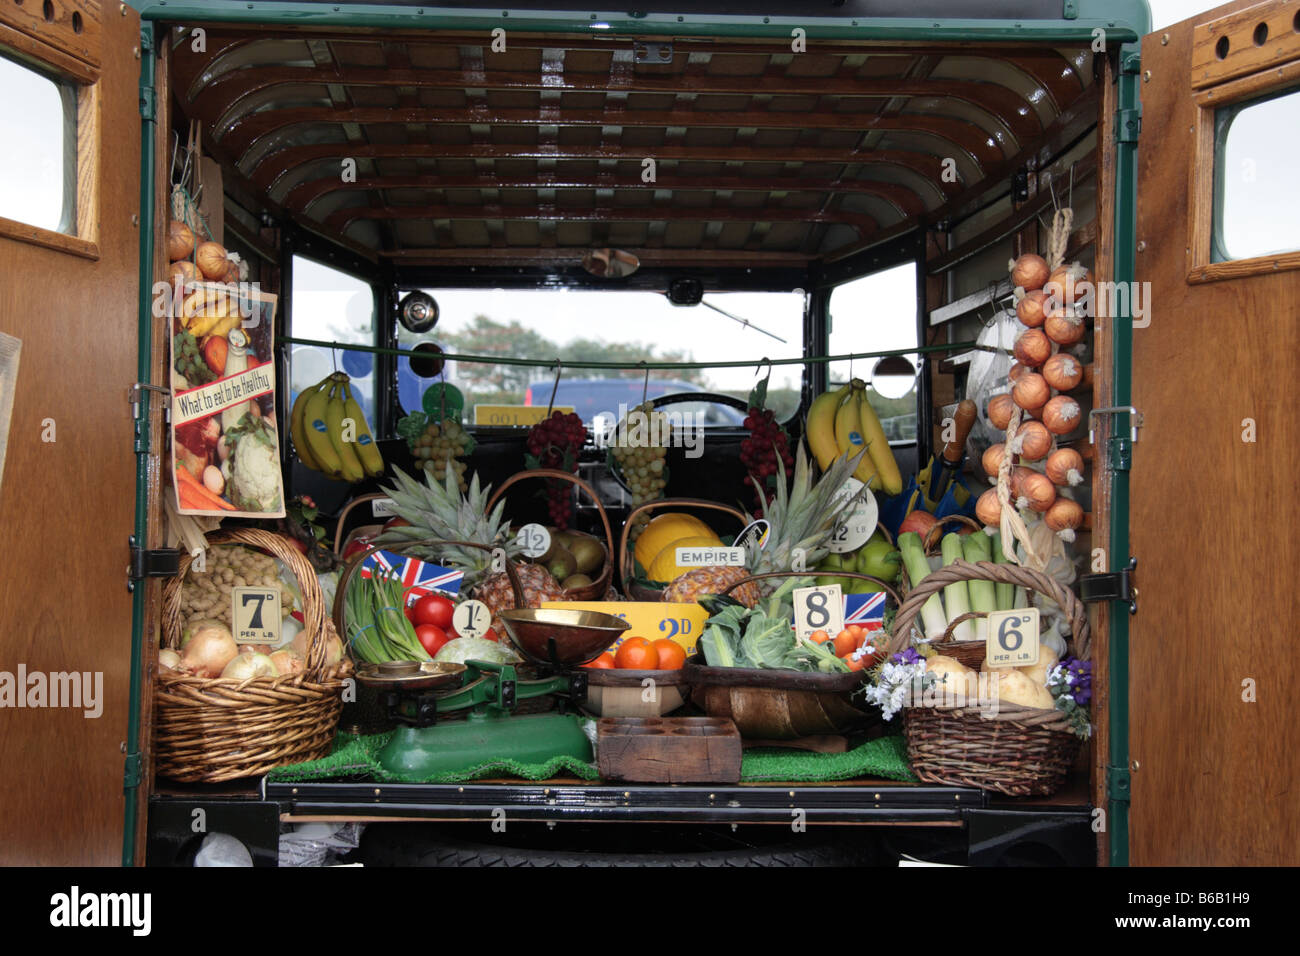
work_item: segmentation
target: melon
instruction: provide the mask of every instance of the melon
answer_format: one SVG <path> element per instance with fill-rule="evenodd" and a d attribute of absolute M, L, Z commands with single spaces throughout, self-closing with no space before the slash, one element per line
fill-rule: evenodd
<path fill-rule="evenodd" d="M 721 541 L 706 523 L 691 515 L 678 512 L 665 512 L 652 518 L 638 537 L 633 552 L 635 559 L 647 572 L 664 548 L 679 538 L 692 537 L 707 538 L 709 544 L 720 545 Z M 658 579 L 671 582 L 673 577 Z"/>
<path fill-rule="evenodd" d="M 715 535 L 694 535 L 675 539 L 660 550 L 647 569 L 649 580 L 668 583 L 691 570 L 695 565 L 679 565 L 676 560 L 677 548 L 716 547 L 720 544 Z"/>

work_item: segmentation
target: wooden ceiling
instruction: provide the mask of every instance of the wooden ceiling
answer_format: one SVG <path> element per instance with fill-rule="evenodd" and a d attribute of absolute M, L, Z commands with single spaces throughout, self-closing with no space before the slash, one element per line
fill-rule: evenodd
<path fill-rule="evenodd" d="M 184 116 L 203 121 L 208 144 L 236 181 L 320 233 L 409 264 L 573 262 L 592 246 L 616 246 L 660 262 L 801 262 L 834 257 L 945 208 L 972 187 L 1009 174 L 1090 91 L 1093 74 L 1090 51 L 1023 48 L 818 45 L 800 54 L 781 44 L 510 34 L 506 51 L 494 52 L 485 36 L 244 32 L 208 27 L 205 52 L 196 52 L 184 32 L 173 31 L 173 88 Z"/>

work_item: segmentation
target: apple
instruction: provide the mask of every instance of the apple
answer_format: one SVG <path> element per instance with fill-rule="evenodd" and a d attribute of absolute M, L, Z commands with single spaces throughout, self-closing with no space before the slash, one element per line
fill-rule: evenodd
<path fill-rule="evenodd" d="M 409 526 L 412 524 L 407 520 L 400 517 L 393 517 L 383 524 L 383 530 L 388 530 L 392 528 Z"/>
<path fill-rule="evenodd" d="M 899 528 L 899 534 L 910 532 L 917 532 L 923 540 L 932 527 L 937 523 L 937 519 L 932 515 L 922 510 L 914 510 L 906 516 Z"/>
<path fill-rule="evenodd" d="M 890 543 L 882 538 L 873 537 L 856 552 L 856 570 L 880 579 L 888 583 L 894 583 L 901 573 L 901 555 Z"/>

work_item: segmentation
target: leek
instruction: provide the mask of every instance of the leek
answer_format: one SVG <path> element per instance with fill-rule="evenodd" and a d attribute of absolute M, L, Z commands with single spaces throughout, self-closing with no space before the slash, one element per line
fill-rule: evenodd
<path fill-rule="evenodd" d="M 922 547 L 920 535 L 915 532 L 905 532 L 898 536 L 898 547 L 913 587 L 919 586 L 920 582 L 930 573 L 930 568 Z M 918 630 L 922 631 L 926 639 L 938 638 L 944 633 L 947 624 L 942 603 L 937 593 L 929 598 L 923 605 L 920 612 L 921 626 Z"/>
<path fill-rule="evenodd" d="M 943 588 L 943 599 L 947 614 L 948 623 L 970 611 L 970 599 L 966 581 L 958 581 Z M 944 535 L 941 541 L 941 552 L 945 568 L 963 557 L 962 537 L 956 533 L 949 533 Z M 965 621 L 953 628 L 953 640 L 961 642 L 975 640 L 975 633 L 970 621 Z"/>
<path fill-rule="evenodd" d="M 967 583 L 972 611 L 990 613 L 997 610 L 994 582 L 987 580 L 972 580 Z M 962 542 L 965 560 L 972 563 L 992 561 L 992 540 L 980 530 L 963 537 Z M 980 641 L 986 641 L 988 632 L 988 618 L 980 618 L 973 621 L 975 638 Z"/>
<path fill-rule="evenodd" d="M 1014 606 L 1014 584 L 998 582 L 995 587 L 997 610 L 1011 610 Z M 996 532 L 991 535 L 993 550 L 993 560 L 998 564 L 1011 564 L 1003 551 L 1000 533 Z"/>

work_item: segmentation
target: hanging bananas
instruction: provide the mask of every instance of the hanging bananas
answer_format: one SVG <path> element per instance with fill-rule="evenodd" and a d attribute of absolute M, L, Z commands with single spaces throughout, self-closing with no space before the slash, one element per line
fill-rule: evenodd
<path fill-rule="evenodd" d="M 351 393 L 349 376 L 336 371 L 315 385 L 301 391 L 293 405 L 290 420 L 290 431 L 299 460 L 307 467 L 340 480 L 356 483 L 367 477 L 378 477 L 384 473 L 384 462 L 359 404 Z"/>
<path fill-rule="evenodd" d="M 824 473 L 837 458 L 858 459 L 853 476 L 875 490 L 881 490 L 890 495 L 901 493 L 902 487 L 901 474 L 876 413 L 867 400 L 865 382 L 856 378 L 837 390 L 825 392 L 813 401 L 808 413 L 805 430 L 810 448 Z"/>

